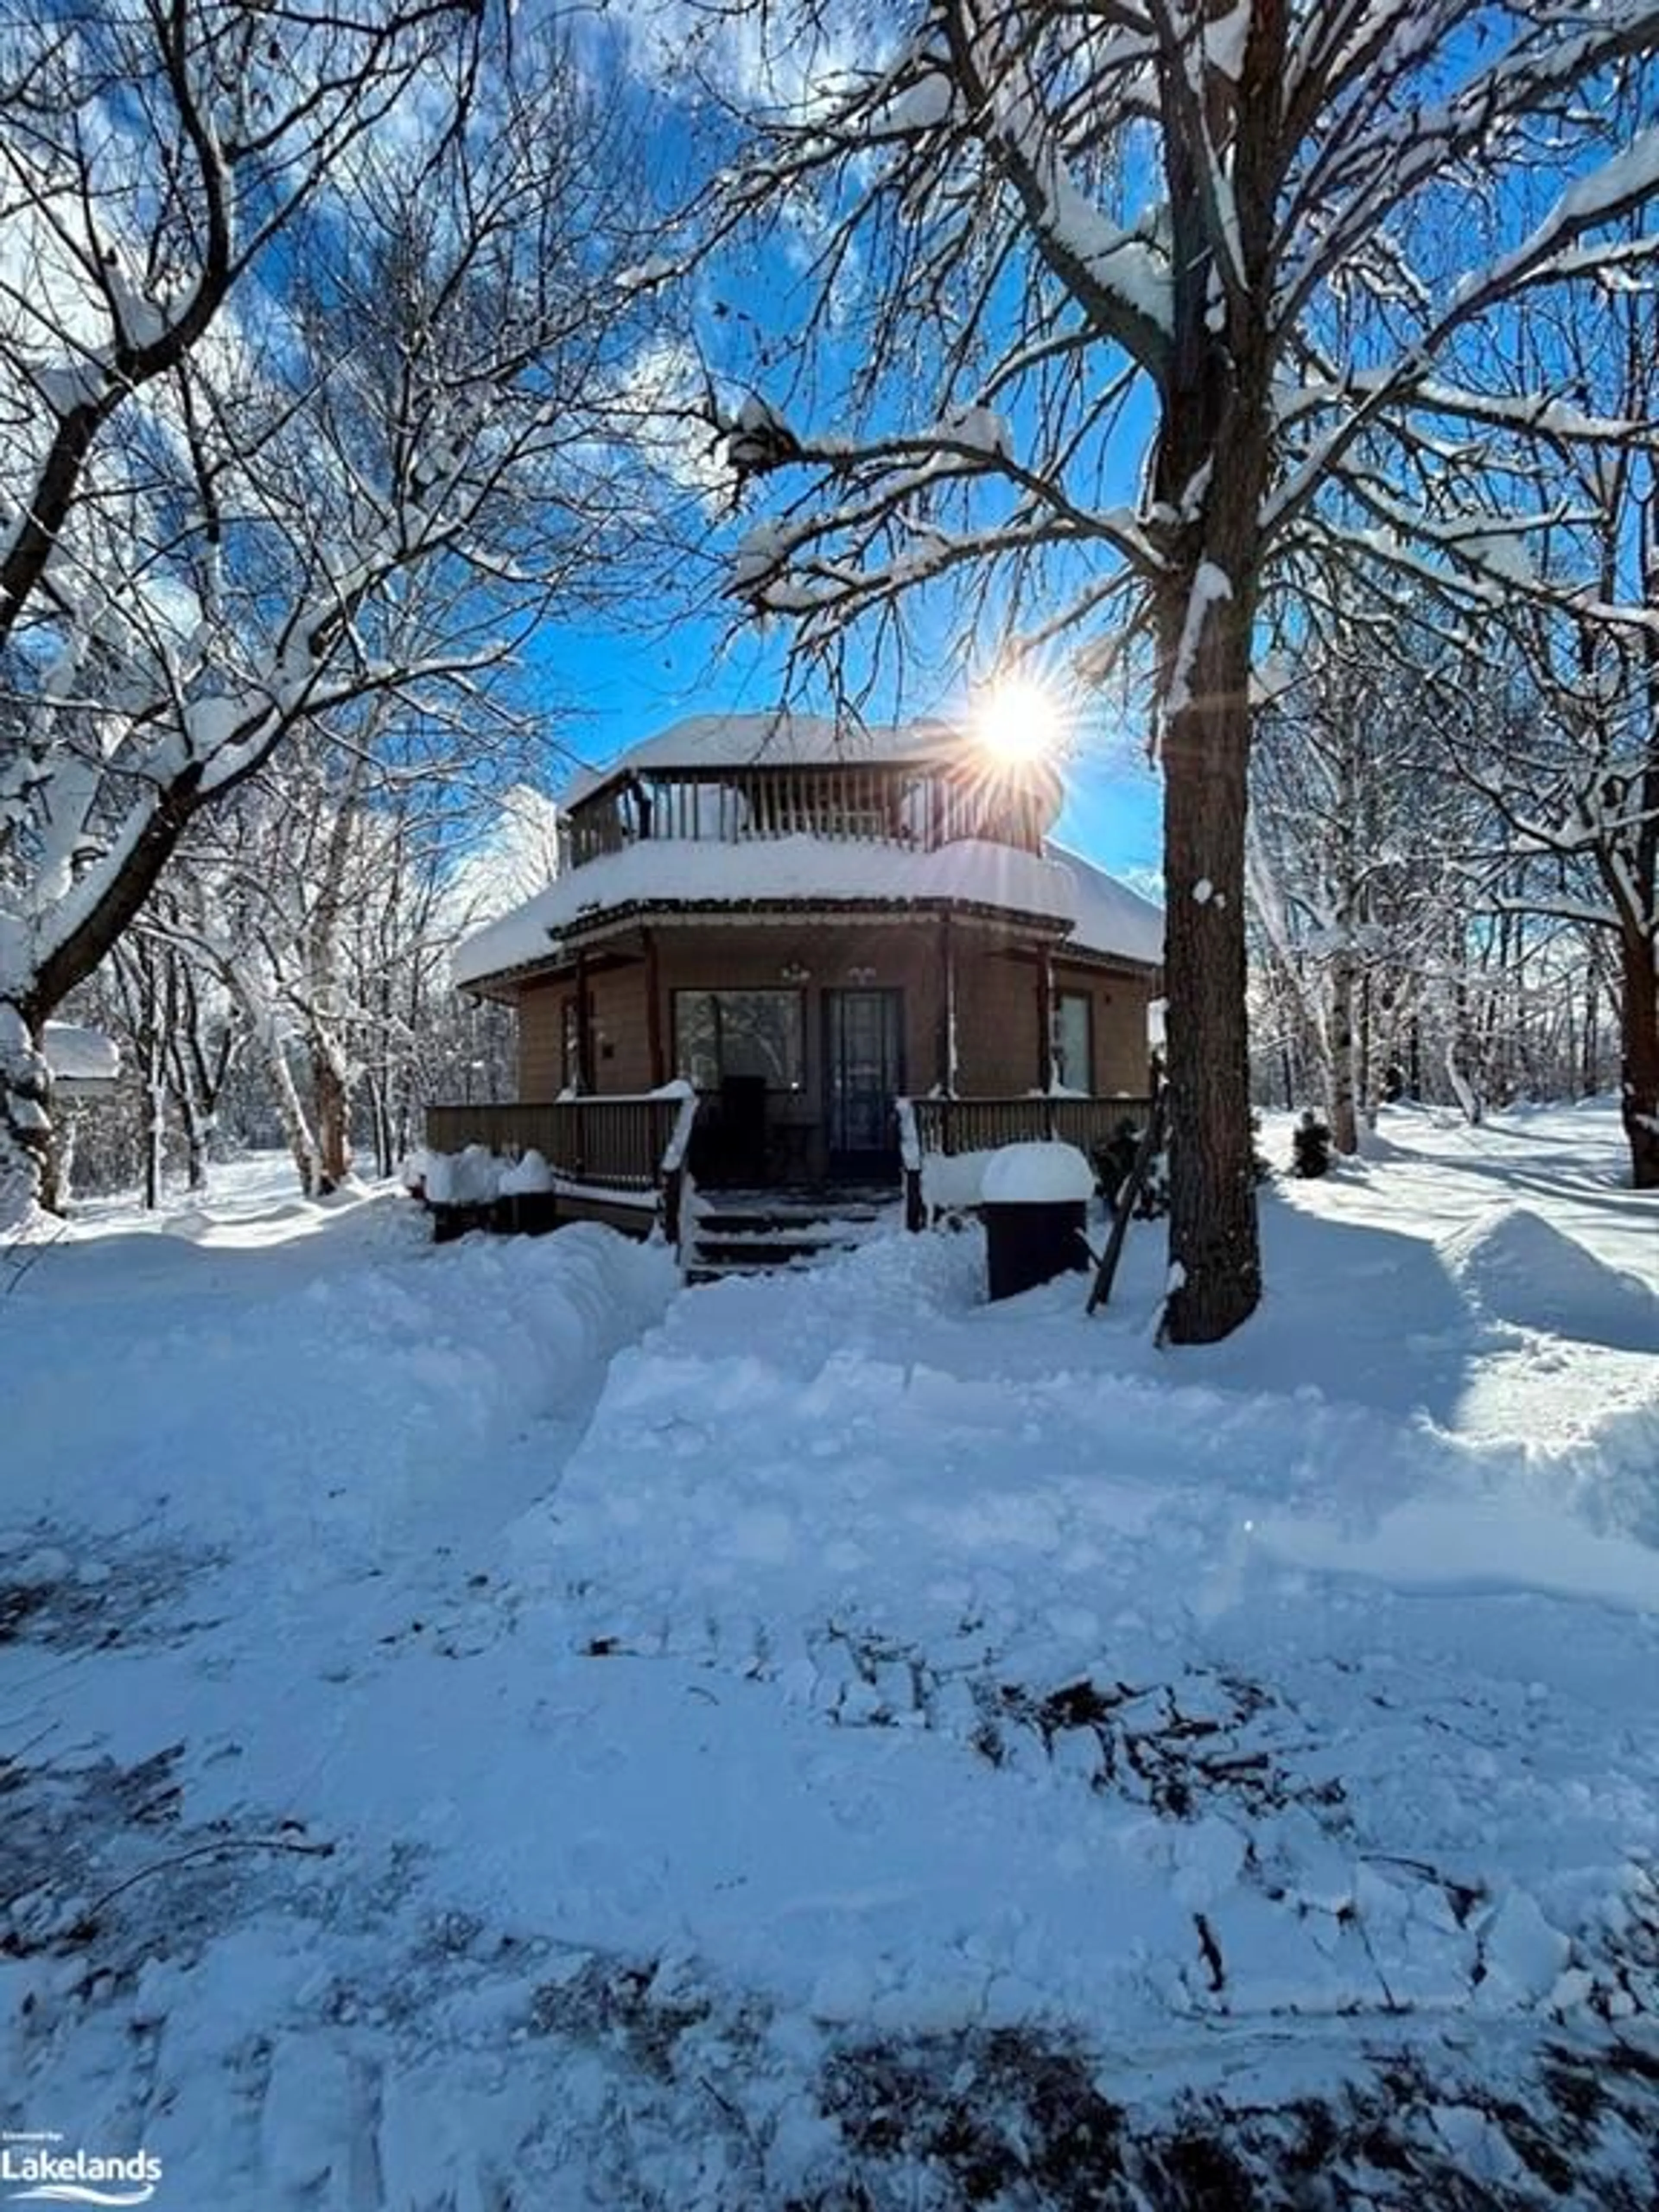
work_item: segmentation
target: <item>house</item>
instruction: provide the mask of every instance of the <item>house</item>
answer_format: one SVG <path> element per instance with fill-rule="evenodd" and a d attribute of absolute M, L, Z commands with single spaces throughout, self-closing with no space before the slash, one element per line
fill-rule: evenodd
<path fill-rule="evenodd" d="M 920 1146 L 949 1152 L 1043 1133 L 1103 1137 L 1148 1091 L 1147 1020 L 1162 953 L 1159 909 L 1048 837 L 1061 793 L 1052 766 L 994 758 L 943 721 L 855 729 L 809 716 L 769 714 L 684 720 L 578 780 L 566 795 L 559 876 L 538 896 L 465 941 L 455 958 L 461 987 L 517 1009 L 520 1107 L 433 1109 L 428 1145 L 542 1151 L 572 1198 L 612 1218 L 623 1176 L 635 1208 L 688 1162 L 699 1184 L 755 1188 L 891 1186 Z"/>

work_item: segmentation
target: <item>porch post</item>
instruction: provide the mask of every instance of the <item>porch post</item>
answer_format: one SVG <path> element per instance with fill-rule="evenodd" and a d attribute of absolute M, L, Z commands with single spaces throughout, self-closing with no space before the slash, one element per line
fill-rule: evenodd
<path fill-rule="evenodd" d="M 576 1061 L 574 1089 L 580 1097 L 590 1091 L 592 1064 L 592 1003 L 586 951 L 583 949 L 577 951 L 575 966 L 576 1035 Z"/>
<path fill-rule="evenodd" d="M 936 1084 L 942 1097 L 954 1097 L 957 1086 L 956 1044 L 956 1021 L 957 1018 L 954 938 L 951 915 L 947 912 L 940 916 L 939 954 L 941 980 L 940 999 L 936 1040 Z"/>
<path fill-rule="evenodd" d="M 642 933 L 644 943 L 648 1049 L 651 1088 L 660 1089 L 667 1080 L 661 999 L 659 951 L 655 930 L 647 927 Z"/>
<path fill-rule="evenodd" d="M 1045 942 L 1038 950 L 1036 974 L 1037 1068 L 1036 1087 L 1045 1097 L 1051 1091 L 1054 1079 L 1052 1023 L 1054 991 L 1052 948 Z"/>

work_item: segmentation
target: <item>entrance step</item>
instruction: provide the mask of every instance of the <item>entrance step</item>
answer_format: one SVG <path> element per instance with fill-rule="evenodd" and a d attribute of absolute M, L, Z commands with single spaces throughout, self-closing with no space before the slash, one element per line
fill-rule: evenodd
<path fill-rule="evenodd" d="M 704 1283 L 732 1275 L 794 1271 L 811 1265 L 828 1253 L 845 1249 L 865 1240 L 897 1196 L 891 1189 L 860 1190 L 698 1190 L 690 1209 L 682 1243 L 683 1265 L 689 1282 Z"/>

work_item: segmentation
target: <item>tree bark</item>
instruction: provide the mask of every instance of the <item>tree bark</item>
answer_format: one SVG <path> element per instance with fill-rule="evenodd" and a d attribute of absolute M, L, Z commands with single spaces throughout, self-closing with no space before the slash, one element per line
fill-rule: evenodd
<path fill-rule="evenodd" d="M 1333 962 L 1331 975 L 1329 1110 L 1333 1149 L 1340 1154 L 1352 1158 L 1358 1151 L 1354 1015 L 1356 974 L 1353 956 L 1346 945 Z"/>
<path fill-rule="evenodd" d="M 313 1040 L 311 1055 L 319 1195 L 338 1188 L 350 1175 L 352 1166 L 349 1085 L 341 1051 L 331 1040 Z"/>
<path fill-rule="evenodd" d="M 1162 415 L 1152 485 L 1159 510 L 1182 520 L 1170 533 L 1154 608 L 1160 659 L 1164 777 L 1170 1278 L 1162 1333 L 1177 1345 L 1218 1341 L 1248 1319 L 1261 1300 L 1261 1276 L 1249 1103 L 1245 875 L 1254 620 L 1264 550 L 1261 508 L 1271 451 L 1273 368 L 1264 317 L 1273 228 L 1273 72 L 1285 48 L 1287 16 L 1277 0 L 1255 9 L 1237 88 L 1209 71 L 1203 84 L 1212 132 L 1236 126 L 1236 246 L 1247 281 L 1218 323 L 1213 312 L 1218 280 L 1206 203 L 1206 155 L 1170 78 L 1164 145 L 1171 231 L 1170 347 L 1161 376 Z"/>
<path fill-rule="evenodd" d="M 1659 964 L 1653 939 L 1635 927 L 1626 927 L 1620 933 L 1621 969 L 1621 1115 L 1631 1159 L 1632 1186 L 1638 1189 L 1659 1189 Z"/>
<path fill-rule="evenodd" d="M 51 1079 L 40 1043 L 40 1023 L 27 1012 L 21 997 L 0 996 L 0 1226 L 26 1226 L 36 1212 L 49 1180 Z"/>
<path fill-rule="evenodd" d="M 304 1197 L 318 1196 L 322 1176 L 319 1149 L 295 1082 L 283 1038 L 270 1026 L 261 1028 L 260 1044 L 286 1140 Z"/>
<path fill-rule="evenodd" d="M 53 1110 L 52 1139 L 47 1165 L 44 1201 L 47 1210 L 59 1214 L 67 1213 L 73 1193 L 73 1182 L 80 1117 L 73 1106 Z"/>
<path fill-rule="evenodd" d="M 1191 666 L 1179 672 L 1190 697 L 1166 723 L 1164 817 L 1170 1288 L 1164 1326 L 1171 1341 L 1188 1344 L 1217 1341 L 1247 1320 L 1261 1299 L 1261 1273 L 1250 1129 L 1244 884 L 1248 759 L 1250 600 L 1243 596 L 1212 602 Z"/>

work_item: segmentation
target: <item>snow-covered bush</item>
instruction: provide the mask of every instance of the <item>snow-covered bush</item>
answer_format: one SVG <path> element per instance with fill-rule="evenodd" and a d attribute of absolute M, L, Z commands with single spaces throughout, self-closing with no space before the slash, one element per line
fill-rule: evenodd
<path fill-rule="evenodd" d="M 1121 1122 L 1110 1139 L 1092 1146 L 1091 1156 L 1099 1190 L 1109 1206 L 1115 1206 L 1126 1179 L 1133 1170 L 1141 1139 L 1135 1124 L 1127 1118 Z"/>
<path fill-rule="evenodd" d="M 1325 1176 L 1332 1164 L 1332 1132 L 1328 1124 L 1310 1108 L 1304 1110 L 1293 1133 L 1293 1171 L 1298 1177 L 1311 1178 Z"/>

